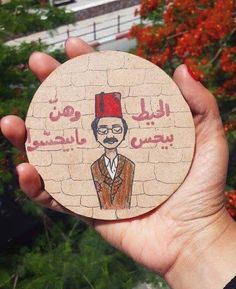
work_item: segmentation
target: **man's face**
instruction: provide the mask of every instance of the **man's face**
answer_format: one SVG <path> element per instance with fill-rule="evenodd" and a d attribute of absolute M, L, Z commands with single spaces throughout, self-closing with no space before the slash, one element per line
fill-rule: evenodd
<path fill-rule="evenodd" d="M 97 133 L 97 141 L 104 147 L 108 149 L 113 149 L 119 146 L 119 144 L 123 141 L 124 137 L 124 129 L 123 124 L 121 119 L 116 117 L 104 117 L 99 120 L 98 124 Z"/>

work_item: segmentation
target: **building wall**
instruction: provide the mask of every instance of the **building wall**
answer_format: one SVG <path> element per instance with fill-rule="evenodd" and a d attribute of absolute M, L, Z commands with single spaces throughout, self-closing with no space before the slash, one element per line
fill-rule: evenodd
<path fill-rule="evenodd" d="M 126 8 L 137 5 L 140 3 L 140 0 L 122 0 L 118 1 L 115 1 L 101 5 L 92 7 L 85 10 L 79 11 L 76 12 L 76 19 L 77 21 L 87 19 L 101 15 L 111 12 Z"/>

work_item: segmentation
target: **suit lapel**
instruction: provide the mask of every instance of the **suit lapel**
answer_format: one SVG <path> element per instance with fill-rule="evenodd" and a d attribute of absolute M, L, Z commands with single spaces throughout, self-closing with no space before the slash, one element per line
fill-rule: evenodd
<path fill-rule="evenodd" d="M 116 173 L 114 179 L 118 178 L 118 176 L 119 178 L 121 174 L 125 163 L 125 159 L 124 156 L 120 155 L 118 155 L 118 164 L 116 169 Z"/>
<path fill-rule="evenodd" d="M 105 177 L 104 182 L 110 186 L 112 186 L 113 181 L 112 178 L 111 178 L 106 166 L 105 162 L 104 155 L 102 155 L 99 160 L 99 166 L 100 170 L 104 177 Z"/>
<path fill-rule="evenodd" d="M 104 181 L 111 189 L 111 196 L 112 202 L 123 180 L 121 176 L 123 168 L 125 164 L 125 160 L 124 156 L 120 155 L 118 155 L 118 162 L 114 179 L 114 181 L 111 177 L 107 169 L 105 162 L 104 155 L 102 155 L 99 160 L 99 167 L 101 172 L 104 177 Z"/>
<path fill-rule="evenodd" d="M 112 189 L 112 198 L 114 199 L 115 196 L 118 190 L 121 185 L 123 180 L 121 176 L 122 171 L 125 163 L 125 159 L 122 155 L 118 155 L 118 163 L 115 176 L 114 179 Z"/>

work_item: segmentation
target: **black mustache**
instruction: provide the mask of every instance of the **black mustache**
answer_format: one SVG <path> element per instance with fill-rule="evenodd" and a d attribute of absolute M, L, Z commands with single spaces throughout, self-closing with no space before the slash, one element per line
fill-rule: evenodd
<path fill-rule="evenodd" d="M 112 143 L 117 142 L 119 141 L 114 137 L 112 137 L 110 138 L 106 137 L 103 141 L 103 143 L 109 143 L 114 142 Z"/>

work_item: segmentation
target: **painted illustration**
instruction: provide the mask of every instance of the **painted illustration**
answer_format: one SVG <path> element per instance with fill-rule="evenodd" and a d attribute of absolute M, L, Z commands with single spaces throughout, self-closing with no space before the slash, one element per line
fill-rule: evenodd
<path fill-rule="evenodd" d="M 102 92 L 95 95 L 95 118 L 91 125 L 96 141 L 100 143 L 104 148 L 104 154 L 91 165 L 91 172 L 98 197 L 101 210 L 102 209 L 129 209 L 131 200 L 132 188 L 134 175 L 135 165 L 130 159 L 118 153 L 117 147 L 124 141 L 128 128 L 128 126 L 122 114 L 121 103 L 121 94 L 118 92 L 106 93 Z"/>

